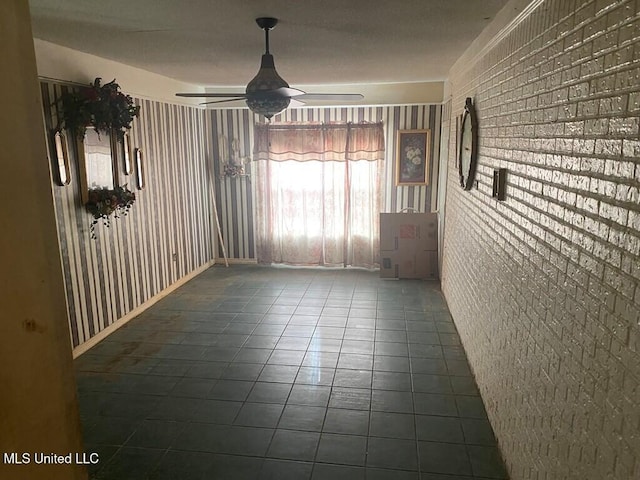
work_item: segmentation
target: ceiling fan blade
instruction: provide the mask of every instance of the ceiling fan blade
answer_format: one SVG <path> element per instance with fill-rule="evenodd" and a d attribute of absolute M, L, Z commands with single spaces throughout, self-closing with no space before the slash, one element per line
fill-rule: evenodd
<path fill-rule="evenodd" d="M 300 107 L 305 105 L 305 102 L 292 98 L 290 99 L 289 108 L 291 108 Z"/>
<path fill-rule="evenodd" d="M 294 99 L 299 100 L 307 101 L 311 100 L 326 101 L 356 101 L 360 100 L 364 98 L 364 96 L 360 94 L 332 94 L 310 93 L 304 93 L 306 94 L 297 95 L 293 96 Z"/>
<path fill-rule="evenodd" d="M 203 105 L 214 104 L 232 102 L 245 100 L 244 98 L 240 97 L 238 98 L 231 98 L 222 100 L 218 100 L 210 101 L 199 103 L 199 105 Z"/>
<path fill-rule="evenodd" d="M 277 94 L 282 96 L 291 97 L 299 96 L 305 94 L 305 92 L 301 90 L 289 87 L 282 87 L 277 89 L 261 92 L 262 93 Z"/>
<path fill-rule="evenodd" d="M 241 98 L 245 98 L 247 94 L 243 93 L 176 93 L 176 96 L 184 97 L 199 98 L 234 98 L 232 97 Z"/>

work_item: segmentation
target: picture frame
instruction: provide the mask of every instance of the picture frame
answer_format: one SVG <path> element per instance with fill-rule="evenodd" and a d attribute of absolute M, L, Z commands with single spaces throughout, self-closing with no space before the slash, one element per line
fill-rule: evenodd
<path fill-rule="evenodd" d="M 67 139 L 67 135 L 62 131 L 52 129 L 51 134 L 53 143 L 54 161 L 54 178 L 57 185 L 62 186 L 66 186 L 70 184 L 71 180 L 71 175 L 69 157 L 69 149 Z"/>
<path fill-rule="evenodd" d="M 423 186 L 429 184 L 429 171 L 431 143 L 431 131 L 428 129 L 420 130 L 398 130 L 397 135 L 396 162 L 396 186 Z"/>
<path fill-rule="evenodd" d="M 116 165 L 113 159 L 114 145 L 114 139 L 112 134 L 99 133 L 94 127 L 87 127 L 84 136 L 77 140 L 80 175 L 81 193 L 81 200 L 83 204 L 87 203 L 89 190 L 98 189 L 114 189 L 118 182 Z"/>

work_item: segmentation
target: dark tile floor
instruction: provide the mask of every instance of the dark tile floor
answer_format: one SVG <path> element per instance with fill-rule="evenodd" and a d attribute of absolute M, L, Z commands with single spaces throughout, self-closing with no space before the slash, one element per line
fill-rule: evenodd
<path fill-rule="evenodd" d="M 250 266 L 214 267 L 184 285 L 76 360 L 80 405 L 87 452 L 99 452 L 101 462 L 91 469 L 92 478 L 101 480 L 286 479 L 450 480 L 506 477 L 491 428 L 457 334 L 436 282 L 380 280 L 374 271 L 273 268 Z"/>

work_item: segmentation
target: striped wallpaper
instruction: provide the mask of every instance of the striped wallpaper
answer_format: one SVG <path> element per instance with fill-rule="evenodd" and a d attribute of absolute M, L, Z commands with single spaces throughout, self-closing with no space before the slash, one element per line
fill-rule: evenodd
<path fill-rule="evenodd" d="M 437 209 L 437 190 L 431 186 L 437 185 L 442 105 L 413 105 L 408 106 L 355 107 L 341 108 L 312 108 L 290 109 L 273 117 L 272 122 L 322 121 L 327 122 L 383 122 L 386 133 L 386 154 L 384 201 L 384 212 L 396 212 L 406 208 L 412 208 L 424 213 Z M 229 259 L 256 260 L 254 236 L 253 200 L 255 191 L 251 178 L 251 167 L 248 168 L 249 177 L 220 178 L 221 165 L 228 160 L 222 158 L 224 152 L 229 152 L 231 143 L 235 138 L 240 143 L 240 156 L 251 156 L 253 151 L 253 125 L 255 121 L 264 121 L 246 109 L 213 109 L 208 111 L 211 120 L 216 203 L 224 241 Z M 430 129 L 432 136 L 430 175 L 430 184 L 426 186 L 395 187 L 396 131 L 409 129 Z M 215 257 L 222 258 L 222 249 L 220 245 Z"/>
<path fill-rule="evenodd" d="M 69 311 L 69 319 L 73 346 L 77 347 L 193 271 L 208 264 L 213 259 L 214 239 L 211 205 L 210 137 L 202 132 L 211 131 L 210 118 L 200 109 L 135 98 L 136 103 L 141 106 L 139 118 L 134 121 L 131 133 L 131 147 L 142 149 L 145 172 L 145 189 L 136 189 L 135 175 L 125 175 L 121 152 L 117 152 L 118 184 L 126 184 L 136 195 L 136 201 L 128 215 L 112 221 L 110 229 L 98 223 L 95 228 L 97 239 L 91 239 L 89 229 L 92 218 L 81 205 L 77 156 L 74 142 L 70 142 L 71 185 L 53 187 Z M 55 124 L 55 108 L 51 105 L 68 86 L 51 82 L 41 82 L 45 124 L 48 129 Z"/>
<path fill-rule="evenodd" d="M 91 218 L 80 202 L 79 168 L 75 142 L 69 142 L 71 182 L 69 186 L 53 186 L 67 296 L 72 345 L 78 347 L 186 276 L 223 256 L 217 241 L 213 208 L 215 203 L 228 257 L 240 261 L 255 261 L 253 204 L 254 190 L 249 163 L 246 177 L 220 178 L 221 166 L 233 143 L 238 145 L 240 156 L 251 157 L 253 149 L 253 123 L 259 118 L 246 109 L 230 109 L 208 110 L 141 99 L 134 99 L 141 109 L 130 133 L 132 147 L 142 150 L 145 173 L 145 189 L 137 190 L 135 173 L 125 175 L 121 150 L 116 152 L 118 184 L 125 184 L 136 193 L 137 200 L 128 215 L 112 221 L 110 229 L 98 223 L 95 240 L 90 237 Z M 298 121 L 383 122 L 386 129 L 386 179 L 384 193 L 384 212 L 395 212 L 407 207 L 430 212 L 435 206 L 437 192 L 431 186 L 436 184 L 440 139 L 441 105 L 416 105 L 409 106 L 292 109 L 274 117 L 273 121 Z M 396 130 L 426 128 L 432 131 L 432 146 L 430 172 L 431 184 L 425 187 L 394 187 Z M 48 130 L 56 123 L 55 101 L 70 85 L 49 81 L 41 81 L 45 125 Z M 52 171 L 54 155 L 52 141 L 49 137 Z"/>

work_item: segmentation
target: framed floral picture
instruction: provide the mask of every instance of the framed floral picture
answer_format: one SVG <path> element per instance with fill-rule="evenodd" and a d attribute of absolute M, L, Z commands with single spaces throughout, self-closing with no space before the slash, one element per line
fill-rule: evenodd
<path fill-rule="evenodd" d="M 428 130 L 398 130 L 397 137 L 396 166 L 396 186 L 404 186 L 428 185 L 429 174 L 430 152 L 431 132 Z"/>

